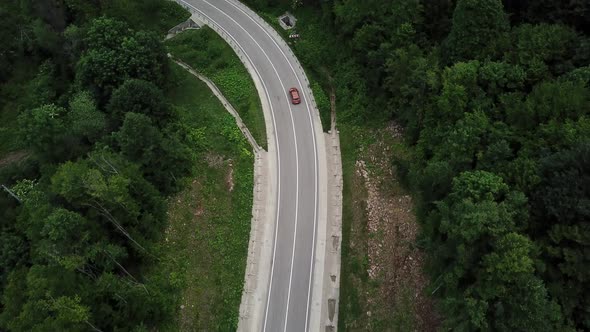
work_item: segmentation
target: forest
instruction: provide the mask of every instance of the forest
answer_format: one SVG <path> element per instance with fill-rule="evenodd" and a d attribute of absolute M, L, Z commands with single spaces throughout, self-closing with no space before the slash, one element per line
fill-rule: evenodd
<path fill-rule="evenodd" d="M 421 235 L 416 242 L 428 255 L 427 271 L 430 278 L 429 294 L 435 297 L 444 330 L 463 331 L 582 331 L 590 329 L 590 169 L 590 2 L 586 0 L 562 1 L 540 0 L 515 1 L 507 0 L 371 0 L 298 1 L 248 0 L 249 5 L 272 12 L 274 8 L 304 9 L 297 13 L 314 12 L 316 26 L 298 27 L 302 38 L 293 46 L 310 73 L 325 85 L 334 84 L 339 95 L 338 118 L 341 127 L 350 124 L 377 129 L 380 123 L 394 120 L 404 126 L 408 154 L 392 159 L 391 164 L 417 198 Z M 323 78 L 326 70 L 330 71 L 331 78 Z"/>
<path fill-rule="evenodd" d="M 147 279 L 143 271 L 159 259 L 152 247 L 161 237 L 166 220 L 166 198 L 182 188 L 184 178 L 190 174 L 195 156 L 187 131 L 165 99 L 163 93 L 171 84 L 169 63 L 162 40 L 165 31 L 188 17 L 188 13 L 174 3 L 163 1 L 10 0 L 0 3 L 0 77 L 3 126 L 14 119 L 7 136 L 3 130 L 2 158 L 12 149 L 27 151 L 27 159 L 0 167 L 0 183 L 6 186 L 0 196 L 0 331 L 149 331 L 172 319 L 175 312 L 169 280 Z"/>
<path fill-rule="evenodd" d="M 296 5 L 316 13 L 321 27 L 303 34 L 294 49 L 309 73 L 325 87 L 330 81 L 339 93 L 339 123 L 372 130 L 393 119 L 404 126 L 407 153 L 390 161 L 416 198 L 421 234 L 416 244 L 428 254 L 429 295 L 434 296 L 446 331 L 582 331 L 590 329 L 590 85 L 590 2 L 586 0 L 559 1 L 545 0 L 363 0 L 300 1 L 248 0 L 248 4 L 259 10 Z M 0 196 L 0 331 L 150 331 L 175 315 L 169 280 L 147 279 L 142 272 L 157 260 L 151 249 L 161 237 L 166 218 L 165 198 L 180 190 L 195 158 L 189 133 L 162 96 L 171 84 L 169 63 L 161 39 L 165 31 L 188 15 L 172 2 L 156 0 L 12 0 L 0 2 L 0 100 L 2 123 L 15 122 L 0 132 L 0 154 L 23 149 L 31 154 L 20 164 L 0 168 L 0 184 L 7 186 Z"/>

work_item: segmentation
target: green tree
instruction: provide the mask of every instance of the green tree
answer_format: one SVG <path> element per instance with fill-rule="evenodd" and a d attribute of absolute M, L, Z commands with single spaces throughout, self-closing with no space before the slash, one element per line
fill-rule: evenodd
<path fill-rule="evenodd" d="M 590 144 L 587 140 L 577 143 L 570 149 L 557 152 L 542 159 L 540 167 L 541 181 L 532 194 L 532 212 L 534 220 L 532 231 L 542 245 L 544 251 L 546 266 L 545 274 L 551 293 L 560 303 L 567 317 L 571 318 L 577 327 L 590 328 L 590 323 L 585 310 L 590 304 L 590 273 L 586 267 L 590 262 L 590 258 L 587 254 L 590 248 Z"/>
<path fill-rule="evenodd" d="M 489 58 L 495 59 L 501 55 L 506 43 L 507 34 L 509 30 L 509 24 L 501 0 L 458 0 L 453 15 L 451 31 L 444 44 L 445 59 L 447 63 L 452 63 L 464 60 L 469 60 L 473 59 L 482 60 Z"/>
<path fill-rule="evenodd" d="M 18 48 L 18 41 L 17 37 L 18 33 L 18 27 L 20 19 L 19 15 L 17 15 L 16 4 L 9 2 L 3 2 L 0 6 L 0 37 L 3 41 L 0 45 L 0 82 L 6 81 L 11 71 L 11 65 L 15 59 Z"/>
<path fill-rule="evenodd" d="M 561 77 L 562 79 L 574 82 L 577 82 L 586 85 L 587 87 L 590 86 L 590 66 L 584 66 L 571 71 L 565 75 Z"/>
<path fill-rule="evenodd" d="M 433 97 L 436 101 L 436 105 L 431 112 L 427 113 L 427 121 L 436 125 L 445 124 L 453 124 L 464 116 L 465 112 L 473 110 L 482 110 L 488 107 L 491 103 L 478 83 L 481 64 L 478 60 L 477 61 L 461 62 L 455 64 L 451 67 L 446 67 L 442 75 L 442 90 L 438 95 Z"/>
<path fill-rule="evenodd" d="M 8 329 L 12 322 L 18 315 L 26 300 L 26 296 L 22 296 L 26 293 L 26 275 L 29 268 L 22 266 L 15 269 L 9 274 L 6 282 L 4 285 L 1 297 L 2 310 L 0 313 L 0 327 L 4 329 Z"/>
<path fill-rule="evenodd" d="M 145 243 L 150 239 L 154 239 L 159 232 L 164 221 L 164 207 L 162 199 L 157 190 L 142 177 L 138 166 L 107 150 L 99 150 L 90 153 L 87 160 L 82 160 L 75 162 L 67 162 L 59 167 L 55 174 L 51 178 L 51 190 L 66 201 L 73 211 L 82 211 L 84 215 L 93 215 L 92 219 L 100 224 L 103 229 L 107 230 L 112 238 L 119 239 L 116 243 L 120 244 L 139 252 L 143 252 Z"/>
<path fill-rule="evenodd" d="M 525 330 L 546 331 L 565 330 L 561 324 L 562 318 L 559 306 L 554 302 L 549 300 L 547 291 L 542 281 L 534 275 L 534 256 L 535 249 L 533 244 L 527 237 L 514 233 L 508 233 L 497 240 L 491 253 L 482 258 L 482 267 L 483 281 L 477 286 L 479 295 L 487 301 L 492 312 L 487 314 L 490 318 L 492 330 L 505 331 Z"/>
<path fill-rule="evenodd" d="M 424 21 L 423 13 L 424 9 L 421 1 L 417 0 L 387 1 L 356 1 L 343 0 L 335 1 L 334 10 L 339 33 L 341 33 L 350 41 L 350 45 L 355 52 L 355 56 L 365 68 L 370 86 L 380 86 L 385 78 L 384 71 L 385 61 L 394 50 L 406 47 L 419 42 Z M 325 60 L 325 56 L 317 56 L 310 63 L 320 63 Z M 307 50 L 302 56 L 307 56 Z M 322 46 L 317 44 L 315 49 Z M 311 47 L 307 48 L 312 51 Z"/>
<path fill-rule="evenodd" d="M 486 61 L 481 65 L 479 72 L 479 84 L 489 97 L 497 97 L 502 94 L 514 91 L 519 91 L 523 89 L 526 77 L 525 69 L 517 65 L 513 65 L 503 62 L 498 62 Z"/>
<path fill-rule="evenodd" d="M 568 119 L 577 119 L 581 116 L 586 115 L 590 106 L 590 90 L 582 84 L 566 81 L 562 82 L 556 81 L 547 81 L 537 85 L 529 95 L 524 103 L 518 101 L 515 107 L 507 108 L 507 122 L 512 124 L 521 129 L 532 130 L 540 124 L 549 122 L 552 120 L 564 121 Z"/>
<path fill-rule="evenodd" d="M 453 11 L 456 5 L 456 0 L 436 0 L 432 1 L 422 1 L 424 8 L 424 17 L 429 18 L 424 21 L 424 31 L 428 38 L 429 39 L 438 42 L 442 41 L 449 33 L 451 29 L 452 21 L 451 22 Z"/>
<path fill-rule="evenodd" d="M 577 119 L 581 116 L 589 114 L 590 105 L 590 88 L 579 83 L 567 82 L 559 83 L 547 82 L 536 86 L 528 97 L 527 102 L 534 111 L 537 118 L 537 123 L 544 123 L 551 119 L 555 119 L 563 121 L 567 119 Z"/>
<path fill-rule="evenodd" d="M 123 154 L 132 161 L 138 163 L 141 167 L 147 179 L 163 192 L 168 193 L 174 192 L 177 187 L 175 179 L 186 176 L 191 171 L 191 162 L 193 154 L 179 137 L 177 133 L 182 128 L 177 128 L 175 131 L 167 130 L 167 135 L 163 135 L 158 128 L 153 125 L 151 120 L 147 116 L 130 112 L 126 114 L 124 122 L 120 130 L 114 136 Z M 143 140 L 136 140 L 141 136 Z"/>
<path fill-rule="evenodd" d="M 519 65 L 525 68 L 528 84 L 533 84 L 552 75 L 557 76 L 561 75 L 573 69 L 573 65 L 571 57 L 578 43 L 578 38 L 574 30 L 562 25 L 553 25 L 543 24 L 537 25 L 523 24 L 512 30 L 512 44 L 515 45 L 514 49 L 505 55 L 505 59 L 511 63 Z"/>
<path fill-rule="evenodd" d="M 65 138 L 64 134 L 66 130 L 66 123 L 65 119 L 67 112 L 64 108 L 53 105 L 45 105 L 22 113 L 19 117 L 19 126 L 20 128 L 19 137 L 24 147 L 30 149 L 39 155 L 50 160 L 55 160 L 67 154 L 67 148 L 63 143 Z"/>
<path fill-rule="evenodd" d="M 90 19 L 95 17 L 99 15 L 100 7 L 98 1 L 94 0 L 64 0 L 65 4 L 70 14 L 69 16 L 77 22 L 86 22 Z"/>
<path fill-rule="evenodd" d="M 153 124 L 150 118 L 142 114 L 127 112 L 125 116 L 123 124 L 119 131 L 115 134 L 115 138 L 123 154 L 132 161 L 137 163 L 143 167 L 148 166 L 158 158 L 165 158 L 161 153 L 163 138 L 161 132 Z M 137 137 L 143 137 L 138 141 Z"/>
<path fill-rule="evenodd" d="M 3 314 L 2 321 L 4 326 L 12 331 L 53 331 L 57 330 L 84 331 L 89 328 L 83 321 L 88 319 L 87 308 L 81 305 L 74 295 L 81 285 L 81 280 L 75 273 L 64 270 L 57 266 L 50 267 L 41 265 L 33 265 L 22 278 L 24 271 L 17 270 L 11 277 L 3 298 L 3 305 L 12 316 L 8 317 Z M 76 305 L 67 310 L 64 305 L 74 305 L 65 299 L 70 296 L 74 297 Z M 23 292 L 19 295 L 15 292 Z M 21 280 L 16 278 L 20 276 Z"/>
<path fill-rule="evenodd" d="M 94 143 L 104 135 L 106 128 L 106 118 L 105 114 L 99 111 L 90 93 L 86 92 L 81 92 L 74 96 L 70 102 L 68 115 L 69 129 L 70 136 L 87 140 L 88 143 Z"/>
<path fill-rule="evenodd" d="M 564 2 L 557 2 L 549 0 L 529 0 L 523 10 L 525 11 L 524 16 L 527 20 L 537 23 L 544 22 L 570 24 L 578 29 L 588 31 L 588 27 L 590 23 L 590 19 L 587 14 L 590 9 L 590 5 L 587 1 L 581 0 L 575 0 Z"/>
<path fill-rule="evenodd" d="M 106 109 L 110 115 L 112 122 L 117 126 L 123 123 L 126 113 L 130 112 L 138 114 L 142 114 L 147 116 L 155 123 L 162 127 L 171 117 L 172 112 L 166 103 L 162 91 L 156 87 L 153 83 L 141 80 L 127 80 L 114 92 Z"/>
<path fill-rule="evenodd" d="M 390 95 L 389 104 L 397 119 L 401 120 L 405 126 L 413 142 L 417 141 L 420 129 L 422 128 L 424 119 L 424 114 L 427 110 L 432 108 L 432 96 L 437 92 L 440 87 L 440 82 L 437 60 L 433 53 L 426 56 L 422 54 L 422 50 L 416 45 L 411 45 L 406 48 L 401 48 L 394 51 L 387 60 L 385 67 L 386 77 L 384 83 L 384 87 Z"/>
<path fill-rule="evenodd" d="M 61 48 L 63 41 L 60 34 L 55 31 L 54 28 L 44 22 L 40 19 L 36 19 L 31 24 L 33 36 L 34 36 L 36 44 L 37 52 L 44 54 L 57 56 L 61 54 Z M 61 22 L 56 24 L 61 25 Z"/>
<path fill-rule="evenodd" d="M 459 331 L 483 330 L 488 331 L 511 331 L 532 328 L 542 331 L 561 330 L 562 317 L 558 306 L 550 301 L 542 281 L 535 276 L 535 250 L 531 241 L 517 232 L 525 228 L 527 219 L 526 198 L 522 193 L 512 192 L 499 176 L 483 171 L 463 172 L 453 180 L 453 191 L 443 202 L 439 203 L 431 221 L 440 220 L 440 233 L 444 236 L 432 238 L 435 242 L 434 263 L 436 270 L 442 272 L 438 290 L 443 298 L 443 309 L 446 313 L 446 326 Z"/>
<path fill-rule="evenodd" d="M 91 230 L 96 231 L 84 217 L 77 213 L 62 208 L 58 208 L 45 218 L 40 234 L 41 240 L 36 243 L 36 256 L 45 258 L 46 261 L 58 263 L 60 265 L 69 270 L 83 269 L 87 260 L 86 251 L 90 245 Z"/>
<path fill-rule="evenodd" d="M 142 31 L 132 32 L 124 23 L 105 17 L 94 20 L 91 24 L 85 40 L 88 48 L 83 54 L 77 65 L 76 75 L 79 82 L 98 94 L 101 100 L 106 100 L 116 88 L 120 86 L 125 80 L 135 78 L 153 82 L 158 85 L 162 85 L 168 70 L 166 53 L 162 44 L 156 35 Z"/>
<path fill-rule="evenodd" d="M 27 97 L 24 104 L 24 108 L 30 109 L 42 106 L 48 104 L 55 103 L 57 98 L 58 92 L 55 81 L 56 81 L 55 66 L 52 62 L 48 60 L 39 66 L 38 72 L 34 79 L 33 79 L 27 83 L 26 90 Z"/>
<path fill-rule="evenodd" d="M 15 269 L 15 267 L 25 264 L 29 260 L 28 251 L 28 244 L 22 235 L 13 230 L 3 229 L 0 233 L 0 260 L 2 264 L 0 267 L 0 284 L 4 284 L 8 277 L 9 273 Z"/>
<path fill-rule="evenodd" d="M 63 51 L 64 55 L 68 61 L 69 67 L 74 67 L 83 51 L 84 44 L 83 42 L 84 36 L 83 29 L 76 25 L 72 24 L 67 27 L 63 33 L 64 39 Z"/>

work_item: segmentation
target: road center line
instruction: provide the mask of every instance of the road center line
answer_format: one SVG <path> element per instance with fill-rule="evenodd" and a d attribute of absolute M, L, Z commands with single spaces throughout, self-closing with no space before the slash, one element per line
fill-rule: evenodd
<path fill-rule="evenodd" d="M 268 55 L 255 38 L 240 24 L 226 13 L 206 0 L 201 0 L 210 6 L 216 9 L 222 14 L 232 21 L 246 33 L 258 47 L 265 56 L 271 65 L 280 83 L 287 102 L 289 110 L 289 114 L 291 121 L 295 146 L 296 172 L 296 192 L 295 215 L 295 219 L 292 254 L 290 266 L 290 272 L 286 310 L 285 317 L 284 332 L 287 328 L 292 281 L 295 252 L 298 224 L 299 194 L 299 163 L 297 139 L 291 104 L 288 101 L 289 99 L 286 88 L 277 69 Z M 263 332 L 266 331 L 268 316 L 268 307 L 270 303 L 270 299 L 272 288 L 272 276 L 274 273 L 274 261 L 276 250 L 276 237 L 273 252 L 273 261 L 271 269 L 271 273 L 270 286 L 267 300 Z M 306 98 L 304 98 L 308 112 L 309 114 L 309 105 Z M 300 87 L 302 87 L 301 82 L 294 71 L 296 79 L 299 83 Z M 314 214 L 317 209 L 317 190 L 316 192 L 316 207 L 314 210 Z M 316 218 L 314 215 L 314 232 L 315 234 L 315 228 Z M 317 170 L 315 175 L 317 187 Z M 306 313 L 306 330 L 307 328 L 307 311 Z M 277 221 L 276 230 L 278 230 L 279 225 Z M 203 13 L 206 16 L 212 21 L 214 21 L 210 17 Z M 224 28 L 223 30 L 229 35 L 230 35 Z M 235 42 L 235 38 L 232 35 L 232 38 Z M 309 290 L 308 292 L 308 300 L 309 298 Z M 309 308 L 309 300 L 307 306 Z M 312 135 L 314 135 L 313 130 L 312 131 Z M 247 14 L 246 16 L 251 19 Z M 291 65 L 289 66 L 293 69 Z"/>
<path fill-rule="evenodd" d="M 314 213 L 314 222 L 312 244 L 312 253 L 310 261 L 310 276 L 308 292 L 305 327 L 308 331 L 308 320 L 310 299 L 312 282 L 313 269 L 315 254 L 315 242 L 316 238 L 317 222 L 318 188 L 319 185 L 317 180 L 318 176 L 318 160 L 316 139 L 311 112 L 307 99 L 305 97 L 305 102 L 309 117 L 314 149 L 314 170 L 315 184 L 316 186 L 314 204 L 315 202 Z M 265 33 L 277 47 L 286 60 L 295 76 L 300 86 L 303 87 L 303 86 L 293 66 L 285 53 L 273 37 L 269 34 L 265 28 L 258 23 L 256 19 L 253 18 L 247 13 L 229 0 L 225 1 L 243 13 Z"/>
<path fill-rule="evenodd" d="M 277 161 L 278 166 L 277 175 L 277 209 L 275 223 L 275 230 L 273 248 L 273 255 L 271 265 L 271 273 L 269 283 L 269 289 L 267 301 L 265 309 L 265 314 L 264 329 L 266 329 L 266 324 L 268 312 L 268 307 L 270 296 L 272 289 L 272 279 L 274 272 L 274 268 L 276 253 L 276 242 L 277 242 L 280 211 L 280 203 L 281 191 L 280 180 L 281 176 L 280 169 L 281 171 L 280 160 L 280 146 L 278 142 L 278 135 L 276 135 L 276 128 L 277 130 L 276 120 L 274 114 L 274 109 L 272 105 L 272 100 L 269 94 L 268 89 L 260 73 L 252 60 L 240 43 L 226 30 L 218 23 L 202 11 L 191 4 L 183 0 L 179 0 L 199 13 L 215 24 L 228 35 L 241 50 L 251 64 L 253 69 L 260 79 L 260 81 L 264 88 L 264 92 L 267 98 L 271 112 L 272 119 L 275 132 L 275 138 Z"/>

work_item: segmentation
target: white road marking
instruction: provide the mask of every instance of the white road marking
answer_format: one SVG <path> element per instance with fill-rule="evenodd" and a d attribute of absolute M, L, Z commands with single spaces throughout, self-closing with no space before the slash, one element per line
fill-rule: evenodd
<path fill-rule="evenodd" d="M 247 57 L 253 68 L 259 77 L 262 84 L 264 86 L 265 94 L 269 103 L 271 110 L 272 119 L 275 131 L 275 139 L 278 168 L 277 173 L 278 173 L 277 184 L 277 209 L 275 223 L 275 231 L 273 249 L 273 255 L 271 265 L 271 273 L 269 285 L 269 289 L 265 312 L 264 329 L 266 329 L 266 324 L 268 312 L 268 307 L 270 296 L 272 289 L 272 279 L 274 272 L 274 267 L 276 255 L 276 245 L 278 234 L 280 207 L 280 197 L 281 193 L 280 178 L 280 147 L 278 141 L 278 136 L 276 132 L 277 127 L 272 104 L 272 100 L 270 97 L 267 86 L 262 78 L 262 76 L 245 50 L 237 40 L 226 30 L 219 24 L 202 11 L 184 0 L 179 0 L 201 14 L 215 24 L 229 36 L 242 51 L 243 54 Z M 289 108 L 291 112 L 290 105 Z"/>
<path fill-rule="evenodd" d="M 291 106 L 286 88 L 274 64 L 266 52 L 251 34 L 241 25 L 226 13 L 210 3 L 206 0 L 201 0 L 217 10 L 227 17 L 243 30 L 247 34 L 263 53 L 271 65 L 280 83 L 286 98 L 288 105 L 293 132 L 295 147 L 296 171 L 296 192 L 295 215 L 295 219 L 292 254 L 290 268 L 290 272 L 284 330 L 285 332 L 287 327 L 293 270 L 296 242 L 298 224 L 299 172 L 299 164 L 297 138 Z M 274 265 L 276 250 L 276 242 L 279 224 L 277 215 L 275 234 L 275 241 L 273 251 L 273 262 L 271 265 L 271 274 L 270 283 L 266 307 L 264 325 L 263 331 L 266 331 L 266 327 L 268 318 L 268 307 L 270 302 L 270 298 L 272 290 L 272 277 L 274 273 Z M 314 220 L 314 228 L 312 254 L 311 260 L 313 264 L 313 253 L 315 245 L 315 237 L 317 202 L 317 152 L 314 159 L 315 165 L 315 180 L 316 186 L 315 197 Z M 196 9 L 210 20 L 215 23 L 239 45 L 239 44 L 233 36 L 207 15 L 201 11 Z M 287 62 L 293 71 L 298 82 L 301 88 L 303 86 L 292 66 L 287 58 Z M 306 321 L 305 325 L 307 330 L 307 320 L 309 304 L 309 288 L 308 291 L 308 300 L 306 312 Z M 315 143 L 315 134 L 312 127 L 312 133 L 314 144 L 314 153 L 316 148 Z M 309 105 L 306 97 L 304 98 L 309 115 L 310 114 Z M 245 54 L 245 50 L 240 46 L 240 47 Z M 310 279 L 310 288 L 311 286 L 311 277 Z M 283 55 L 283 51 L 279 49 Z M 251 62 L 254 68 L 254 63 Z M 269 34 L 263 30 L 267 35 Z"/>
<path fill-rule="evenodd" d="M 315 185 L 314 198 L 314 223 L 312 241 L 312 254 L 310 258 L 310 277 L 308 290 L 306 314 L 305 329 L 308 330 L 308 321 L 313 269 L 313 263 L 315 256 L 315 245 L 317 225 L 318 185 L 317 176 L 318 162 L 316 137 L 310 107 L 308 102 L 308 98 L 304 98 L 311 127 L 314 152 L 314 181 Z M 295 144 L 296 162 L 296 193 L 295 230 L 294 234 L 293 247 L 291 262 L 286 314 L 284 329 L 286 330 L 287 326 L 290 297 L 297 231 L 298 215 L 299 177 L 298 147 L 291 105 L 288 103 L 293 130 Z M 279 165 L 278 175 L 277 212 L 273 253 L 269 291 L 266 305 L 264 325 L 264 332 L 266 329 L 269 302 L 272 290 L 272 279 L 274 272 L 274 263 L 276 256 L 277 236 L 278 232 L 280 207 L 280 158 L 277 158 Z M 267 87 L 262 78 L 254 63 L 237 40 L 217 22 L 200 10 L 183 0 L 181 1 L 199 12 L 213 22 L 231 38 L 242 51 L 249 61 L 259 77 L 265 89 L 265 93 L 269 101 L 274 126 L 276 131 L 276 121 L 274 117 L 274 111 Z M 269 56 L 255 39 L 244 27 L 223 11 L 206 0 L 201 0 L 216 9 L 231 20 L 245 32 L 254 42 L 263 53 L 271 65 L 281 84 L 287 100 L 289 100 L 285 86 L 275 66 Z M 254 19 L 243 10 L 231 2 L 226 0 L 231 5 L 243 13 L 263 31 L 271 40 L 279 50 L 284 57 L 298 82 L 299 86 L 304 87 L 298 75 L 286 54 L 271 35 Z M 275 135 L 275 140 L 277 147 L 277 156 L 281 155 L 277 135 Z M 303 93 L 306 93 L 305 88 Z"/>
<path fill-rule="evenodd" d="M 314 153 L 314 173 L 316 186 L 314 204 L 315 202 L 314 213 L 314 222 L 312 244 L 312 252 L 310 264 L 310 277 L 307 302 L 305 326 L 306 330 L 308 330 L 308 320 L 310 299 L 312 282 L 313 267 L 313 263 L 315 256 L 315 246 L 317 223 L 318 185 L 317 176 L 318 168 L 317 164 L 318 160 L 316 142 L 315 131 L 313 127 L 313 123 L 310 108 L 306 97 L 305 99 L 306 107 L 308 112 L 312 134 Z M 263 31 L 272 41 L 279 50 L 286 60 L 295 76 L 300 86 L 303 87 L 303 86 L 296 72 L 289 59 L 275 40 L 257 21 L 236 5 L 229 1 L 225 0 L 231 5 L 247 16 L 253 22 L 260 27 Z"/>

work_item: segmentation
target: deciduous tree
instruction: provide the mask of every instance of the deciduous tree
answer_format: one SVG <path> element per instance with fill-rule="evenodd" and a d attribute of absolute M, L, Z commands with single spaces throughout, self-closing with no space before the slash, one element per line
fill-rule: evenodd
<path fill-rule="evenodd" d="M 482 60 L 489 58 L 496 59 L 501 53 L 505 46 L 509 30 L 509 23 L 502 4 L 501 0 L 458 0 L 453 15 L 451 31 L 444 45 L 444 49 L 446 56 L 446 62 L 451 63 L 464 60 L 469 60 L 473 59 Z"/>

